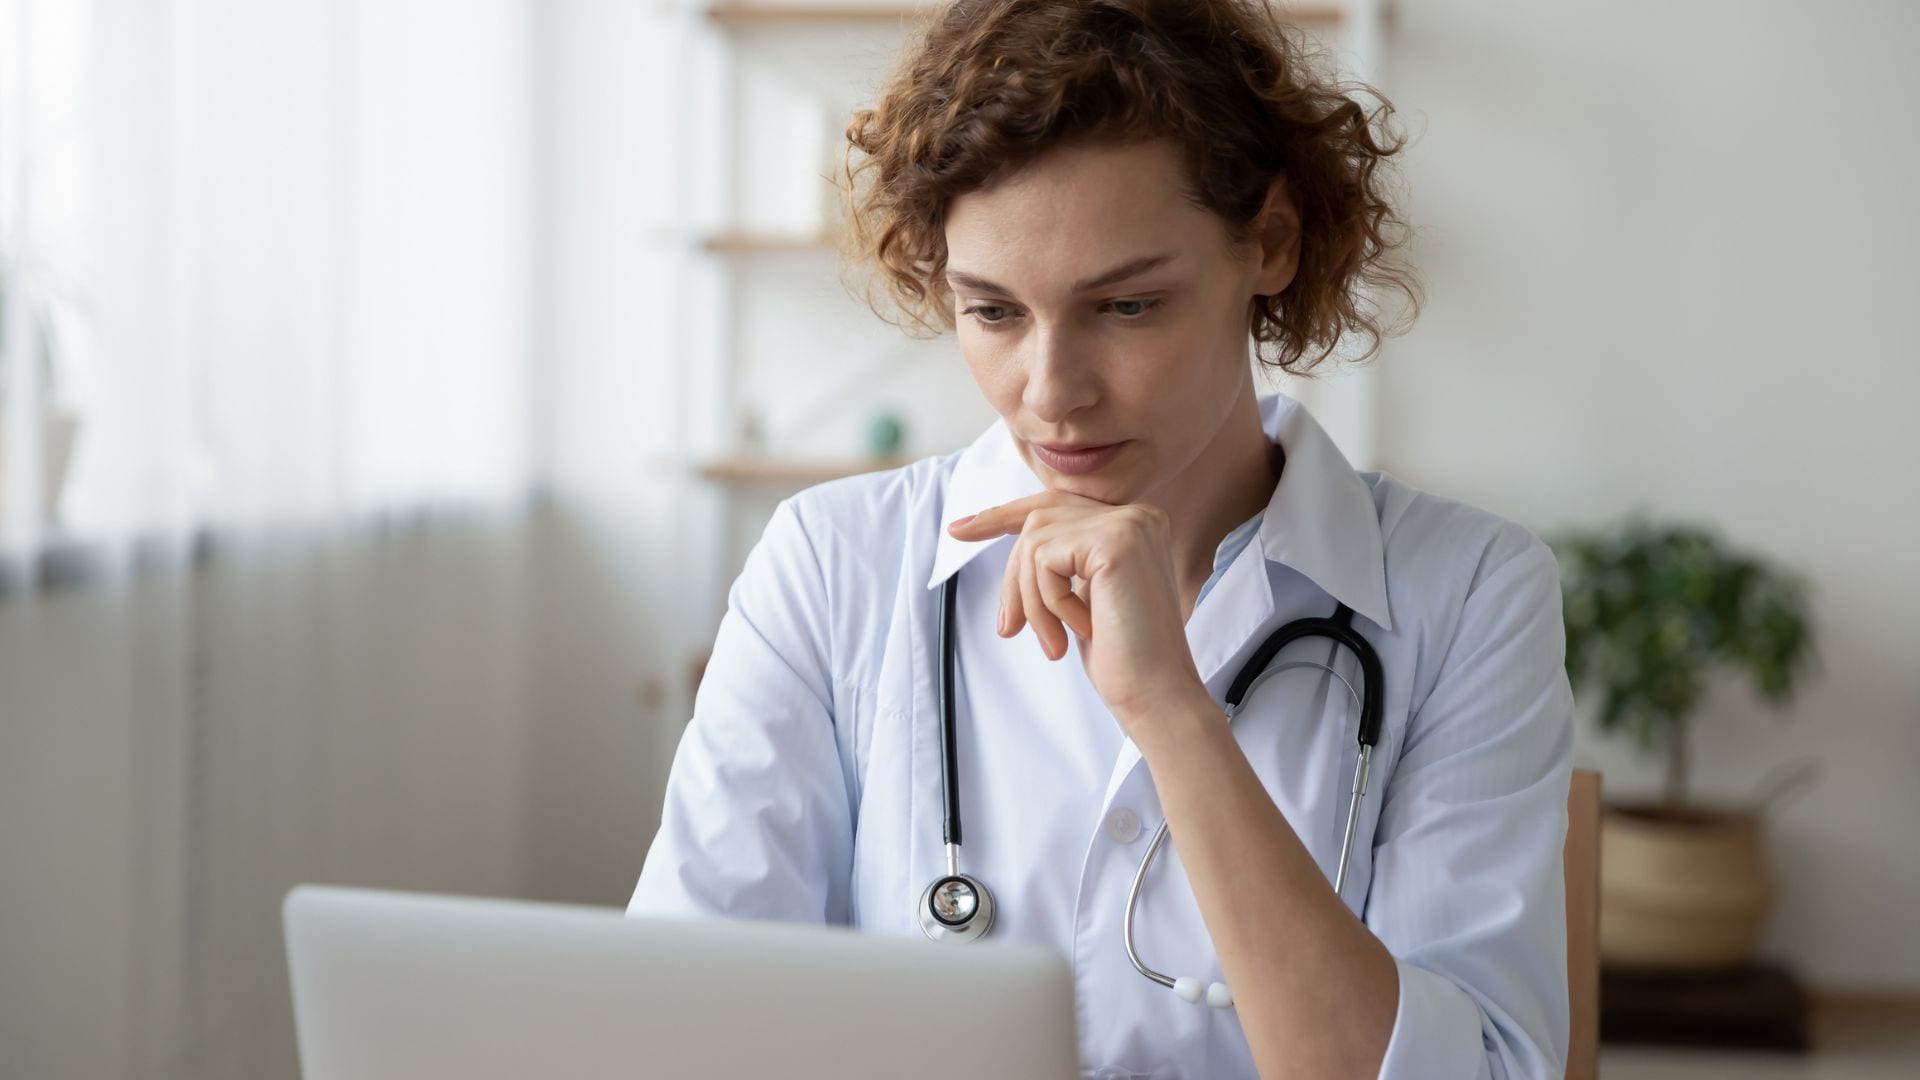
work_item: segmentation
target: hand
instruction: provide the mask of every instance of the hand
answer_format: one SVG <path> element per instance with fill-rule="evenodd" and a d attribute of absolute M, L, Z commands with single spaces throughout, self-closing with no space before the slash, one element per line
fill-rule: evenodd
<path fill-rule="evenodd" d="M 1019 535 L 1002 580 L 999 634 L 1009 638 L 1030 624 L 1045 655 L 1055 661 L 1066 655 L 1069 630 L 1079 639 L 1082 663 L 1097 692 L 1131 737 L 1136 723 L 1206 694 L 1189 649 L 1171 555 L 1169 521 L 1162 510 L 1147 504 L 1112 505 L 1069 493 L 1048 491 L 997 506 L 952 523 L 948 529 L 956 539 L 973 541 L 1011 534 Z"/>

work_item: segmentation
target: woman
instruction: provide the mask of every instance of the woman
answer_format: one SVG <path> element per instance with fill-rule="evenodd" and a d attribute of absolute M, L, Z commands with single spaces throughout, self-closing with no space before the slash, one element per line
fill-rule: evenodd
<path fill-rule="evenodd" d="M 1362 288 L 1418 295 L 1392 257 L 1402 232 L 1378 169 L 1396 150 L 1252 0 L 960 0 L 931 22 L 878 99 L 849 126 L 849 235 L 908 322 L 955 332 L 961 354 L 1000 420 L 963 452 L 811 489 L 781 504 L 733 588 L 630 912 L 820 920 L 908 935 L 971 936 L 984 921 L 964 886 L 930 888 L 953 872 L 942 834 L 941 602 L 951 595 L 957 768 L 966 816 L 957 869 L 990 890 L 993 938 L 1051 944 L 1074 964 L 1083 1065 L 1102 1076 L 1541 1077 L 1560 1074 L 1568 1033 L 1561 857 L 1571 737 L 1556 563 L 1540 539 L 1512 522 L 1352 466 L 1296 400 L 1257 393 L 1249 359 L 1303 374 L 1349 332 L 1378 341 L 1383 329 Z M 1307 659 L 1255 688 L 1230 726 L 1222 712 L 1229 685 L 1276 626 L 1337 612 L 1378 656 L 1381 725 L 1343 892 L 1335 891 L 1358 757 L 1356 701 L 1321 664 L 1359 688 L 1355 653 L 1318 636 L 1287 647 L 1272 666 Z M 1164 821 L 1172 838 L 1144 879 L 1132 930 L 1141 962 L 1223 1007 L 1187 1004 L 1136 968 L 1123 944 L 1129 892 L 1151 832 Z"/>

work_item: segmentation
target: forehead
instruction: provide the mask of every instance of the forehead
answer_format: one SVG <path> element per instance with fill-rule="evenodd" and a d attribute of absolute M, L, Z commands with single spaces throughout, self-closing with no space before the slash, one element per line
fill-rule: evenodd
<path fill-rule="evenodd" d="M 1187 267 L 1204 258 L 1222 257 L 1223 224 L 1209 211 L 1193 206 L 1183 194 L 1186 174 L 1175 144 L 1158 142 L 1065 147 L 1054 150 L 988 188 L 955 197 L 948 209 L 945 227 L 949 269 L 1033 293 L 1064 293 L 1072 283 L 1123 261 L 1145 254 L 1173 253 L 1172 267 Z"/>

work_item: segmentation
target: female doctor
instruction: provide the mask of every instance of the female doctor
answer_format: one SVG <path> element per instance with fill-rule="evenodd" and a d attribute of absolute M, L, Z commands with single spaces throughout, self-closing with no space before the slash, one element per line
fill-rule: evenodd
<path fill-rule="evenodd" d="M 909 322 L 955 332 L 959 351 L 999 420 L 964 451 L 810 489 L 782 503 L 737 579 L 668 781 L 663 816 L 628 911 L 849 923 L 885 933 L 1046 943 L 1074 966 L 1082 1063 L 1089 1075 L 1151 1078 L 1559 1076 L 1568 1040 L 1562 853 L 1571 733 L 1556 562 L 1524 527 L 1377 472 L 1357 472 L 1297 400 L 1257 391 L 1250 360 L 1302 374 L 1351 331 L 1377 344 L 1383 328 L 1363 286 L 1416 298 L 1379 168 L 1400 146 L 1320 72 L 1258 0 L 958 0 L 928 24 L 878 98 L 849 125 L 849 240 Z M 1262 655 L 1280 627 L 1313 629 Z"/>

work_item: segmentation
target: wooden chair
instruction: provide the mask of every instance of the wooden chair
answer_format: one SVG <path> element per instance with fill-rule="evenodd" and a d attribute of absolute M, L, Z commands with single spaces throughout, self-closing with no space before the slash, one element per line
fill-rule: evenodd
<path fill-rule="evenodd" d="M 1567 836 L 1563 855 L 1566 892 L 1571 1034 L 1565 1077 L 1569 1080 L 1596 1080 L 1598 1051 L 1599 905 L 1601 785 L 1598 772 L 1574 769 L 1569 792 Z"/>

